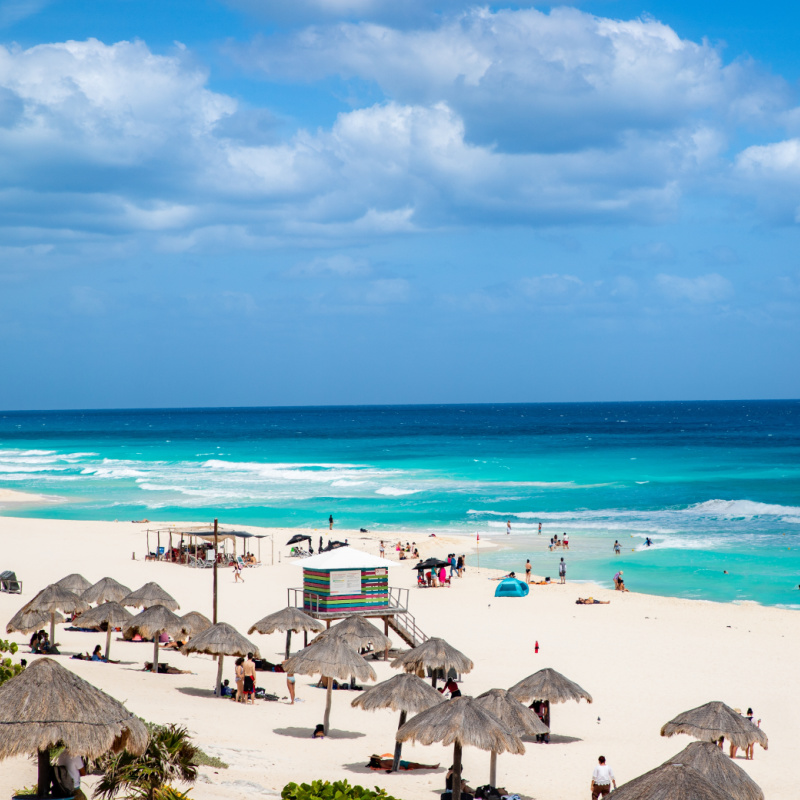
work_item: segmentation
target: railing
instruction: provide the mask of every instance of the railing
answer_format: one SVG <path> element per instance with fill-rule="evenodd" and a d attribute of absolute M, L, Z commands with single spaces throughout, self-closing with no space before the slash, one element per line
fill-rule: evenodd
<path fill-rule="evenodd" d="M 414 617 L 408 611 L 394 616 L 389 620 L 389 625 L 402 636 L 410 646 L 415 647 L 427 641 L 428 637 L 418 626 Z"/>

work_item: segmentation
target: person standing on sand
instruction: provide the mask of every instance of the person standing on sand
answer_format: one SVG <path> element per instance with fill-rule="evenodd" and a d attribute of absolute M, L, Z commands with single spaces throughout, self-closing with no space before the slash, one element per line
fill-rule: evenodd
<path fill-rule="evenodd" d="M 591 786 L 592 799 L 597 800 L 602 797 L 606 797 L 612 792 L 612 784 L 615 791 L 616 789 L 616 782 L 611 768 L 606 764 L 606 760 L 604 756 L 600 756 L 598 760 L 598 766 L 594 769 L 592 777 Z"/>
<path fill-rule="evenodd" d="M 244 669 L 244 694 L 246 703 L 254 704 L 256 681 L 256 676 L 255 663 L 253 653 L 248 653 L 247 658 L 243 665 Z"/>
<path fill-rule="evenodd" d="M 379 552 L 380 556 L 382 559 L 385 555 L 385 545 L 383 540 L 380 541 Z"/>
<path fill-rule="evenodd" d="M 236 583 L 240 581 L 244 582 L 241 572 L 241 567 L 238 561 L 233 562 L 234 578 L 234 582 Z"/>
<path fill-rule="evenodd" d="M 290 704 L 295 704 L 295 691 L 296 681 L 295 677 L 293 673 L 289 672 L 287 675 L 287 688 L 289 692 L 290 698 Z"/>
<path fill-rule="evenodd" d="M 566 565 L 563 557 L 562 557 L 558 566 L 559 576 L 561 584 L 565 584 L 566 580 Z"/>
<path fill-rule="evenodd" d="M 235 682 L 236 688 L 235 701 L 238 703 L 244 703 L 246 698 L 244 692 L 244 658 L 241 657 L 236 659 L 235 666 Z"/>
<path fill-rule="evenodd" d="M 333 519 L 332 513 L 329 517 L 329 530 L 332 530 L 334 522 L 334 517 Z"/>
<path fill-rule="evenodd" d="M 530 585 L 531 573 L 531 564 L 529 559 L 527 559 L 526 562 L 525 570 L 526 578 L 526 583 Z"/>

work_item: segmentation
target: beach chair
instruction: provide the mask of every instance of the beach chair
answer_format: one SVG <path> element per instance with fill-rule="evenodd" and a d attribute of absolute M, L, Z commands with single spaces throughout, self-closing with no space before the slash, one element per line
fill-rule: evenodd
<path fill-rule="evenodd" d="M 18 580 L 14 572 L 9 570 L 0 573 L 0 591 L 4 592 L 22 594 L 22 582 Z"/>

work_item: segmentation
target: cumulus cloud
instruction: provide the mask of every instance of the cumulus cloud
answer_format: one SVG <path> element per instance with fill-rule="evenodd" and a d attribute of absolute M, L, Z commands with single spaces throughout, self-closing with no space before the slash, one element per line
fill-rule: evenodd
<path fill-rule="evenodd" d="M 687 301 L 693 304 L 708 304 L 724 302 L 733 295 L 733 286 L 727 279 L 716 273 L 712 273 L 695 277 L 688 277 L 666 274 L 659 274 L 656 278 L 656 284 L 658 288 L 665 296 L 674 301 Z"/>
<path fill-rule="evenodd" d="M 360 277 L 369 274 L 371 270 L 369 263 L 366 259 L 354 258 L 348 255 L 337 254 L 332 256 L 315 258 L 310 261 L 298 263 L 286 272 L 287 277 L 307 278 L 328 277 L 332 276 L 346 278 Z"/>

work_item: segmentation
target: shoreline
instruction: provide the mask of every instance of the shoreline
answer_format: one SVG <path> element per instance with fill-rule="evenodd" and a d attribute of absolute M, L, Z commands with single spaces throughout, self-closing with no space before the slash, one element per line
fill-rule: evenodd
<path fill-rule="evenodd" d="M 47 504 L 53 502 L 58 502 L 56 498 L 51 497 L 36 493 L 5 488 L 0 488 L 0 510 L 5 506 L 14 506 L 31 504 Z"/>

